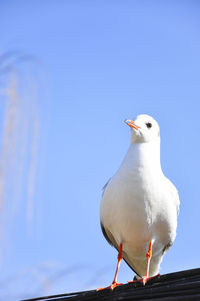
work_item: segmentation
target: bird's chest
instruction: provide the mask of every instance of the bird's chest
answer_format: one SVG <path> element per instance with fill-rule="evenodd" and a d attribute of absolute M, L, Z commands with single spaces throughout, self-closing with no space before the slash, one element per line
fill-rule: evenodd
<path fill-rule="evenodd" d="M 102 211 L 107 214 L 103 214 L 104 218 L 104 222 L 111 230 L 114 235 L 122 237 L 123 240 L 134 239 L 143 240 L 148 239 L 151 234 L 152 226 L 156 221 L 160 207 L 161 197 L 156 186 L 156 181 L 150 181 L 147 179 L 142 179 L 139 177 L 135 178 L 130 176 L 124 179 L 120 176 L 120 180 L 116 179 L 105 192 L 104 198 L 102 204 Z"/>

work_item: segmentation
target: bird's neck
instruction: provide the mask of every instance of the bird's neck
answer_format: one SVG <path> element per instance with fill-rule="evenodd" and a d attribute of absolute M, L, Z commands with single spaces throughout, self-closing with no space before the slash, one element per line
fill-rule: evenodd
<path fill-rule="evenodd" d="M 121 167 L 122 171 L 128 170 L 131 172 L 137 170 L 145 170 L 151 172 L 149 173 L 153 173 L 156 171 L 160 173 L 161 172 L 162 173 L 160 162 L 160 141 L 156 140 L 155 141 L 146 143 L 134 143 L 130 144 L 129 148 L 122 163 Z"/>

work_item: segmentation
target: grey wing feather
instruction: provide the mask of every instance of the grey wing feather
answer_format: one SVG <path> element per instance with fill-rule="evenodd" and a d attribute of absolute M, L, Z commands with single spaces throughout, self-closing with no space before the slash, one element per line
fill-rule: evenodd
<path fill-rule="evenodd" d="M 110 177 L 109 179 L 103 187 L 102 190 L 102 197 L 103 197 L 105 190 L 107 186 L 111 179 Z"/>
<path fill-rule="evenodd" d="M 108 243 L 116 248 L 117 251 L 119 251 L 119 248 L 112 234 L 109 230 L 105 228 L 102 222 L 101 221 L 101 226 L 102 232 Z M 127 264 L 135 273 L 136 274 L 140 277 L 141 277 L 136 271 L 133 266 L 130 265 L 128 260 L 128 256 L 124 253 L 123 254 L 123 258 L 124 260 Z"/>
<path fill-rule="evenodd" d="M 101 226 L 102 232 L 108 243 L 113 246 L 118 250 L 118 247 L 116 242 L 112 234 L 109 230 L 105 228 L 102 222 L 101 221 Z"/>

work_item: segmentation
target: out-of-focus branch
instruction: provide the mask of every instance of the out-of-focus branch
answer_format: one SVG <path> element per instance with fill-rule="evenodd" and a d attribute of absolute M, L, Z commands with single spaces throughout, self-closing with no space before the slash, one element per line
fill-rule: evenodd
<path fill-rule="evenodd" d="M 34 65 L 36 61 L 32 56 L 23 55 L 18 52 L 8 52 L 0 55 L 0 108 L 1 108 L 0 123 L 0 209 L 7 222 L 6 223 L 12 223 L 14 217 L 18 211 L 19 207 L 19 200 L 26 200 L 26 205 L 27 209 L 25 215 L 28 222 L 33 221 L 34 209 L 34 196 L 36 173 L 38 145 L 39 138 L 40 124 L 38 112 L 39 110 L 37 96 L 38 83 L 32 74 L 31 65 Z"/>

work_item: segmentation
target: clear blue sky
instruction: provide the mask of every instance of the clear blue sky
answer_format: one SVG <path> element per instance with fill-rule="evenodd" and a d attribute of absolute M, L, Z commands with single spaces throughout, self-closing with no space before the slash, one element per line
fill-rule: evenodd
<path fill-rule="evenodd" d="M 43 65 L 44 79 L 38 82 L 42 92 L 37 95 L 40 120 L 40 136 L 34 200 L 35 211 L 39 217 L 34 219 L 31 232 L 29 231 L 24 212 L 26 200 L 25 196 L 21 197 L 17 214 L 8 238 L 2 240 L 2 251 L 0 281 L 0 300 L 13 300 L 20 297 L 30 297 L 89 289 L 109 284 L 112 280 L 116 263 L 116 251 L 107 244 L 101 232 L 99 221 L 99 209 L 102 187 L 108 179 L 117 169 L 129 145 L 129 129 L 123 122 L 125 118 L 131 118 L 142 113 L 150 114 L 159 122 L 161 130 L 161 159 L 164 172 L 178 188 L 181 202 L 177 236 L 175 244 L 164 258 L 160 273 L 164 273 L 199 267 L 200 188 L 199 181 L 200 159 L 200 37 L 200 2 L 195 0 L 181 1 L 171 0 L 161 1 L 148 0 L 128 1 L 71 1 L 1 0 L 0 5 L 0 53 L 15 50 L 33 56 Z M 125 282 L 132 279 L 133 273 L 124 263 L 119 273 L 119 280 Z"/>

